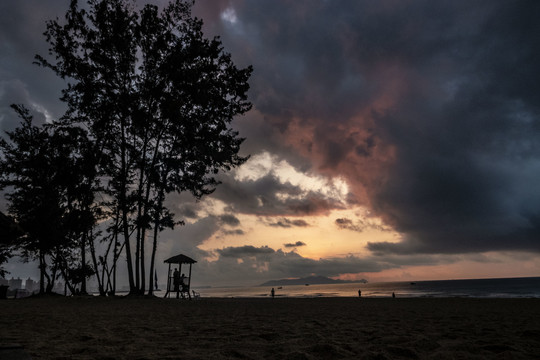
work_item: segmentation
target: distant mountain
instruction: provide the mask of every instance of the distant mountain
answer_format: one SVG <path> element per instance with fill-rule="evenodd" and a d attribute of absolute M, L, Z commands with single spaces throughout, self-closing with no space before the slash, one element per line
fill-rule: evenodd
<path fill-rule="evenodd" d="M 289 279 L 271 280 L 264 283 L 259 286 L 272 286 L 295 285 L 300 285 L 329 284 L 352 283 L 367 283 L 367 280 L 364 279 L 352 281 L 346 280 L 336 280 L 323 276 L 312 276 L 308 277 L 293 279 Z"/>

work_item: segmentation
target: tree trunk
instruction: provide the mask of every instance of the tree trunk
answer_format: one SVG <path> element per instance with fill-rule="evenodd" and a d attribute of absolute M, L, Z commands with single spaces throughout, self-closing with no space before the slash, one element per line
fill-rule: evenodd
<path fill-rule="evenodd" d="M 140 274 L 139 269 L 140 255 L 140 242 L 141 244 L 139 230 L 138 228 L 138 233 L 136 237 L 135 252 L 135 287 L 138 293 L 140 290 Z M 139 227 L 139 225 L 136 226 Z"/>
<path fill-rule="evenodd" d="M 157 241 L 159 232 L 160 224 L 160 219 L 163 203 L 163 199 L 164 195 L 163 193 L 163 189 L 160 189 L 158 196 L 158 203 L 156 209 L 156 214 L 154 220 L 153 244 L 150 267 L 149 288 L 149 295 L 153 295 L 153 290 L 154 284 L 153 277 L 156 251 L 157 247 Z"/>
<path fill-rule="evenodd" d="M 127 191 L 127 180 L 128 175 L 126 157 L 127 156 L 126 151 L 125 120 L 122 116 L 121 123 L 121 164 L 120 195 L 119 197 L 122 219 L 124 242 L 126 250 L 126 256 L 130 294 L 136 293 L 136 289 L 134 281 L 134 275 L 130 242 L 130 238 L 128 218 L 128 207 L 126 195 Z"/>
<path fill-rule="evenodd" d="M 158 230 L 157 232 L 155 228 L 153 236 L 154 235 L 152 251 L 150 266 L 149 280 L 148 295 L 153 295 L 154 287 L 154 271 L 155 257 L 157 246 L 157 242 Z"/>
<path fill-rule="evenodd" d="M 136 293 L 137 289 L 134 282 L 134 274 L 133 270 L 132 257 L 130 245 L 130 238 L 128 222 L 127 209 L 122 210 L 123 224 L 123 230 L 124 242 L 126 253 L 126 257 L 128 274 L 128 278 L 130 290 L 130 294 Z"/>
<path fill-rule="evenodd" d="M 40 294 L 44 294 L 45 292 L 45 267 L 46 267 L 43 253 L 40 250 L 39 256 L 39 260 L 40 278 Z"/>
<path fill-rule="evenodd" d="M 66 286 L 68 288 L 72 295 L 76 293 L 76 290 L 72 284 L 68 281 L 68 277 L 65 270 L 68 267 L 62 267 L 60 270 L 63 277 L 65 281 L 64 291 L 64 295 L 67 296 L 66 290 Z"/>
<path fill-rule="evenodd" d="M 114 236 L 113 260 L 112 275 L 113 279 L 112 282 L 112 286 L 111 295 L 115 296 L 116 288 L 116 284 L 117 263 L 119 256 L 120 251 L 118 249 L 119 245 L 118 240 L 118 232 L 119 228 L 120 214 L 119 209 L 116 209 L 116 214 L 114 232 L 113 236 Z"/>
<path fill-rule="evenodd" d="M 90 242 L 89 242 L 92 261 L 94 268 L 95 276 L 98 282 L 98 289 L 101 297 L 106 295 L 106 293 L 103 286 L 103 279 L 104 278 L 100 277 L 99 270 L 99 266 L 96 255 L 94 241 L 94 237 L 92 233 L 90 236 Z M 106 264 L 102 264 L 102 268 L 104 268 Z M 107 252 L 108 252 L 110 248 L 109 244 L 109 248 Z M 104 257 L 104 261 L 106 261 L 105 259 Z"/>
<path fill-rule="evenodd" d="M 115 240 L 113 256 L 113 273 L 112 290 L 112 294 L 114 297 L 116 290 L 116 278 L 117 262 L 118 256 L 117 258 L 118 238 L 116 233 L 115 235 Z"/>
<path fill-rule="evenodd" d="M 47 272 L 44 272 L 44 275 L 47 280 L 47 284 L 45 289 L 45 293 L 51 293 L 53 288 L 53 282 L 52 282 L 50 277 Z"/>
<path fill-rule="evenodd" d="M 86 231 L 82 234 L 81 245 L 81 268 L 84 269 L 86 268 L 86 238 L 87 234 Z M 83 295 L 87 295 L 86 278 L 86 276 L 84 275 L 81 282 L 80 294 Z"/>
<path fill-rule="evenodd" d="M 140 263 L 140 278 L 141 276 L 140 291 L 141 295 L 144 294 L 145 284 L 145 256 L 144 243 L 146 235 L 146 231 L 147 230 L 143 229 L 142 234 L 140 241 L 140 258 L 141 256 Z"/>
<path fill-rule="evenodd" d="M 144 292 L 145 284 L 144 263 L 145 259 L 144 250 L 144 241 L 146 226 L 145 222 L 146 218 L 145 216 L 143 222 L 143 212 L 146 216 L 146 209 L 148 206 L 148 201 L 143 201 L 143 192 L 145 176 L 147 143 L 147 132 L 145 134 L 142 151 L 139 175 L 139 182 L 137 192 L 137 214 L 136 253 L 135 258 L 136 256 L 136 286 L 142 295 Z M 149 178 L 147 183 L 150 183 Z"/>
<path fill-rule="evenodd" d="M 153 295 L 154 281 L 153 279 L 154 271 L 155 256 L 157 244 L 157 235 L 159 231 L 159 226 L 156 228 L 154 225 L 154 237 L 152 251 L 150 268 L 149 275 L 149 290 L 148 294 Z M 149 179 L 146 186 L 145 195 L 145 202 L 144 215 L 145 219 L 148 216 L 149 208 L 148 208 L 152 184 Z M 154 148 L 154 152 L 150 166 L 152 168 L 154 167 L 158 158 L 158 151 L 162 138 L 163 132 L 160 132 L 157 138 L 156 143 Z M 162 191 L 160 191 L 159 195 L 158 206 L 160 210 L 162 206 Z M 143 283 L 142 288 L 144 292 L 144 280 L 145 276 L 144 269 L 144 263 L 142 263 L 142 275 Z M 144 239 L 146 238 L 146 228 L 143 231 L 143 246 L 142 250 L 144 255 Z M 159 223 L 159 215 L 161 210 L 158 211 L 157 219 L 154 220 L 154 224 Z M 142 257 L 144 260 L 144 256 Z"/>

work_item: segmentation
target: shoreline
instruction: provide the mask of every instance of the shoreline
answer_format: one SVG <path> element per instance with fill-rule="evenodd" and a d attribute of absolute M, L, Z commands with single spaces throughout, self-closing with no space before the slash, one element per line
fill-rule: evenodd
<path fill-rule="evenodd" d="M 19 344 L 35 359 L 175 359 L 240 358 L 257 359 L 378 358 L 383 359 L 406 358 L 532 358 L 540 352 L 540 299 L 492 298 L 363 298 L 341 297 L 289 298 L 202 298 L 192 301 L 141 296 L 108 298 L 93 297 L 69 298 L 52 296 L 0 301 L 0 345 Z"/>
<path fill-rule="evenodd" d="M 52 295 L 48 294 L 44 295 L 34 294 L 20 297 L 8 296 L 4 299 L 0 299 L 0 304 L 5 300 L 14 301 L 12 300 L 41 299 L 49 297 L 54 298 L 64 298 L 69 299 L 86 297 L 91 298 L 111 299 L 134 298 L 163 299 L 167 299 L 176 300 L 175 295 L 165 298 L 160 295 L 130 295 L 127 291 L 118 293 L 113 296 L 102 296 L 98 293 L 89 293 L 85 295 L 66 296 L 62 294 L 55 293 Z M 481 296 L 467 295 L 420 295 L 402 294 L 395 292 L 395 298 L 404 299 L 483 299 L 487 300 L 506 299 L 536 299 L 540 300 L 540 296 L 526 295 L 485 295 Z M 275 294 L 275 299 L 372 299 L 387 299 L 392 298 L 392 293 L 381 295 L 363 295 L 360 297 L 357 295 L 325 295 L 327 294 L 303 295 Z M 212 296 L 208 295 L 202 296 L 196 299 L 192 296 L 192 300 L 197 301 L 203 299 L 244 299 L 259 300 L 272 299 L 271 294 L 262 294 L 260 295 L 242 295 L 220 296 Z"/>

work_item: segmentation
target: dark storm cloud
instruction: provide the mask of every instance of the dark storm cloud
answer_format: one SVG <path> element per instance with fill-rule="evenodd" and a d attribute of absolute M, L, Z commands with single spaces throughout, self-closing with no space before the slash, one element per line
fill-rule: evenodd
<path fill-rule="evenodd" d="M 373 198 L 378 209 L 397 230 L 406 233 L 405 240 L 400 244 L 373 243 L 368 246 L 371 250 L 384 253 L 444 252 L 449 253 L 494 250 L 540 250 L 540 202 L 540 189 L 535 185 L 540 169 L 537 164 L 540 157 L 540 85 L 534 79 L 540 75 L 537 61 L 540 57 L 540 39 L 536 35 L 540 30 L 536 17 L 540 12 L 540 4 L 536 2 L 500 3 L 484 16 L 475 33 L 464 39 L 453 39 L 453 43 L 443 52 L 457 69 L 447 75 L 455 75 L 450 90 L 451 96 L 443 103 L 421 101 L 425 90 L 417 86 L 410 89 L 395 109 L 379 117 L 378 121 L 387 139 L 398 147 L 396 165 L 390 168 L 388 182 Z"/>
<path fill-rule="evenodd" d="M 310 226 L 305 220 L 299 219 L 292 220 L 287 218 L 282 218 L 275 221 L 273 221 L 266 223 L 270 226 L 275 227 L 287 228 L 298 227 L 306 227 Z"/>
<path fill-rule="evenodd" d="M 224 214 L 220 216 L 219 217 L 220 221 L 224 224 L 235 227 L 240 225 L 240 220 L 236 217 L 234 215 L 228 214 Z"/>
<path fill-rule="evenodd" d="M 341 229 L 346 229 L 354 231 L 361 232 L 363 231 L 363 228 L 356 225 L 355 225 L 351 219 L 343 218 L 339 218 L 335 220 L 335 222 L 336 226 Z"/>
<path fill-rule="evenodd" d="M 179 215 L 186 218 L 195 219 L 198 217 L 197 213 L 193 207 L 189 206 L 183 206 L 180 210 Z"/>
<path fill-rule="evenodd" d="M 49 71 L 32 64 L 35 54 L 46 54 L 48 46 L 42 34 L 45 30 L 45 21 L 60 15 L 69 7 L 69 1 L 64 0 L 46 1 L 29 0 L 27 1 L 1 1 L 0 6 L 0 130 L 13 130 L 20 122 L 9 105 L 13 103 L 26 105 L 32 112 L 36 123 L 42 123 L 45 119 L 45 111 L 52 119 L 58 119 L 63 113 L 64 107 L 58 99 L 64 82 Z"/>
<path fill-rule="evenodd" d="M 287 248 L 294 248 L 303 246 L 307 246 L 307 244 L 301 241 L 297 241 L 296 243 L 288 243 L 284 244 L 284 247 Z"/>
<path fill-rule="evenodd" d="M 540 82 L 540 36 L 540 2 L 477 1 L 426 1 L 294 1 L 261 1 L 229 2 L 239 20 L 235 23 L 222 22 L 215 27 L 224 33 L 225 45 L 242 60 L 255 66 L 251 94 L 255 107 L 269 126 L 266 150 L 295 158 L 300 155 L 310 160 L 315 169 L 331 176 L 340 175 L 346 177 L 358 199 L 403 235 L 402 243 L 370 243 L 369 248 L 378 253 L 461 253 L 497 250 L 540 250 L 540 189 L 536 184 L 540 174 Z"/>
<path fill-rule="evenodd" d="M 369 229 L 373 230 L 384 231 L 391 231 L 391 229 L 386 226 L 376 223 L 371 222 L 369 218 L 353 220 L 346 218 L 339 218 L 335 220 L 336 226 L 340 229 L 345 229 L 358 232 L 362 232 Z"/>
<path fill-rule="evenodd" d="M 228 247 L 221 249 L 216 250 L 219 255 L 223 257 L 242 258 L 246 256 L 251 256 L 265 254 L 271 254 L 276 251 L 267 246 L 259 247 L 258 248 L 250 245 L 246 245 L 239 247 Z"/>
<path fill-rule="evenodd" d="M 242 180 L 235 179 L 230 176 L 223 176 L 221 179 L 222 183 L 212 196 L 226 203 L 231 211 L 239 213 L 251 214 L 263 216 L 294 216 L 327 214 L 330 210 L 343 208 L 344 204 L 337 200 L 323 195 L 314 191 L 307 191 L 299 187 L 288 182 L 282 183 L 275 174 L 270 173 L 255 180 L 246 179 Z M 294 226 L 299 226 L 298 223 Z"/>
<path fill-rule="evenodd" d="M 243 230 L 239 229 L 236 229 L 232 230 L 223 230 L 223 234 L 228 235 L 243 235 L 246 233 Z"/>

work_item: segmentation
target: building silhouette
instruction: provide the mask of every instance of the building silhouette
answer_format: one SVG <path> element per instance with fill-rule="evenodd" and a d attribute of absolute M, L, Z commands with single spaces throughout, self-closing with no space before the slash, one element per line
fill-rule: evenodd
<path fill-rule="evenodd" d="M 19 278 L 19 277 L 16 279 L 12 277 L 13 278 L 9 280 L 9 287 L 12 289 L 10 290 L 22 289 L 22 279 Z"/>
<path fill-rule="evenodd" d="M 29 292 L 31 293 L 36 290 L 39 290 L 39 283 L 30 278 L 26 279 L 25 285 L 25 289 Z"/>

